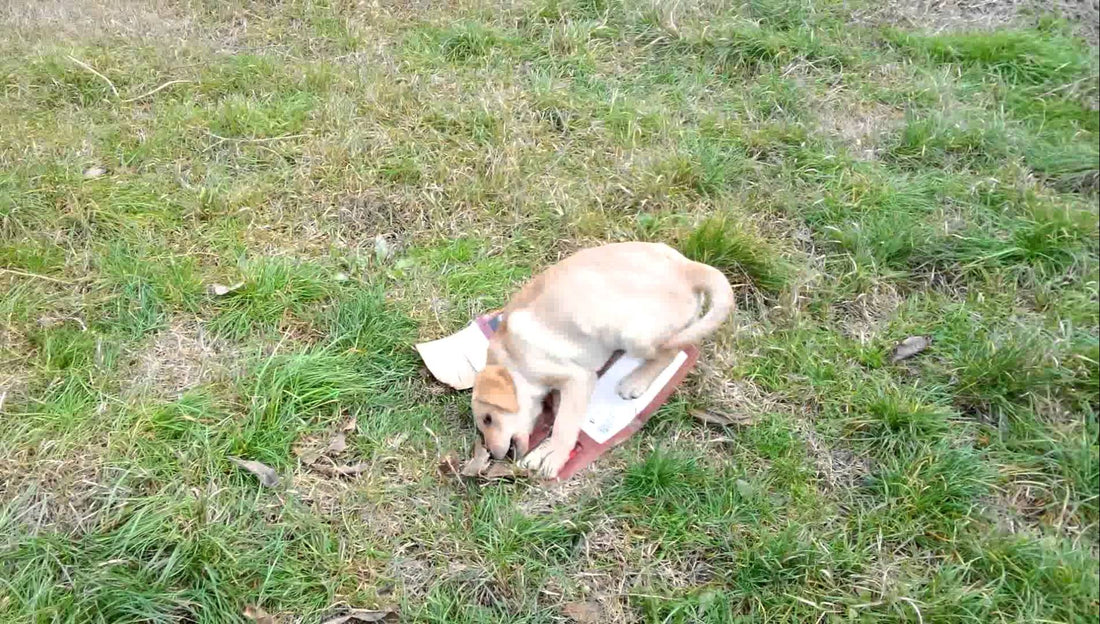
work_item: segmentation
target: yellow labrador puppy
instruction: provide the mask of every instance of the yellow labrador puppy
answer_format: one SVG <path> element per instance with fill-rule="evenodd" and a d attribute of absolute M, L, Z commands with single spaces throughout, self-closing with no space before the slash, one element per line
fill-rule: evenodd
<path fill-rule="evenodd" d="M 620 382 L 618 395 L 628 399 L 639 397 L 684 346 L 697 343 L 717 329 L 734 307 L 733 293 L 728 281 L 718 269 L 689 260 L 665 244 L 628 242 L 582 250 L 546 270 L 526 284 L 504 309 L 502 323 L 490 340 L 485 368 L 475 377 L 472 406 L 477 428 L 488 451 L 499 460 L 514 446 L 520 465 L 550 479 L 556 476 L 574 449 L 599 370 L 617 350 L 645 362 Z M 550 436 L 528 453 L 528 438 L 541 411 L 543 398 L 553 390 L 559 391 L 558 409 Z M 700 316 L 705 299 L 708 310 Z"/>

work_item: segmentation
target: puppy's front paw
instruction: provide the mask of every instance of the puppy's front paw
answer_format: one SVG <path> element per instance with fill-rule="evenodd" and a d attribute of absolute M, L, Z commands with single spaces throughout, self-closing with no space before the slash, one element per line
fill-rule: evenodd
<path fill-rule="evenodd" d="M 653 380 L 648 374 L 639 374 L 640 370 L 636 370 L 619 381 L 617 385 L 617 394 L 622 398 L 626 400 L 631 400 L 640 397 L 647 391 Z"/>
<path fill-rule="evenodd" d="M 543 478 L 550 479 L 556 477 L 569 458 L 571 448 L 563 448 L 553 445 L 548 442 L 538 446 L 530 451 L 519 463 L 520 467 L 538 474 Z"/>

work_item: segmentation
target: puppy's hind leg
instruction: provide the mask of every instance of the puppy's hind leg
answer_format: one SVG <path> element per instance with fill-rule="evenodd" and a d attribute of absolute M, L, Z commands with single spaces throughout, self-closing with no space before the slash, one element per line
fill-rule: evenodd
<path fill-rule="evenodd" d="M 678 353 L 678 349 L 662 349 L 655 354 L 653 358 L 646 360 L 620 381 L 617 387 L 617 392 L 621 398 L 628 400 L 634 399 L 644 394 L 660 373 L 669 366 Z"/>

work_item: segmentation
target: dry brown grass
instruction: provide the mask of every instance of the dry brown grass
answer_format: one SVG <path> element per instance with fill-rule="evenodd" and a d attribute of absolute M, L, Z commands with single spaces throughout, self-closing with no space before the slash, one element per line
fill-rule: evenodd
<path fill-rule="evenodd" d="M 0 414 L 5 413 L 5 406 L 26 398 L 27 385 L 32 377 L 32 372 L 27 362 L 32 346 L 21 331 L 12 326 L 0 327 Z"/>
<path fill-rule="evenodd" d="M 883 138 L 900 128 L 904 119 L 904 112 L 880 103 L 861 100 L 843 101 L 828 102 L 822 110 L 818 122 L 822 132 L 837 139 L 848 148 L 850 153 L 857 158 L 868 160 L 876 160 L 883 149 Z"/>
<path fill-rule="evenodd" d="M 866 292 L 843 304 L 843 321 L 840 327 L 848 336 L 857 340 L 862 344 L 871 344 L 879 335 L 887 323 L 894 315 L 904 299 L 903 295 L 896 286 L 886 283 L 880 283 L 875 285 Z"/>
<path fill-rule="evenodd" d="M 0 500 L 7 502 L 15 524 L 31 535 L 57 533 L 68 535 L 77 535 L 97 529 L 99 518 L 113 506 L 120 505 L 129 489 L 121 484 L 121 472 L 111 469 L 103 456 L 102 449 L 95 445 L 65 450 L 64 454 L 55 453 L 51 441 L 43 441 L 32 449 L 8 450 L 0 456 Z"/>
<path fill-rule="evenodd" d="M 0 9 L 0 22 L 26 38 L 46 37 L 76 42 L 105 37 L 119 37 L 130 40 L 145 39 L 161 41 L 182 38 L 194 33 L 197 25 L 177 3 L 166 0 L 98 0 L 90 3 L 77 0 L 7 0 Z"/>
<path fill-rule="evenodd" d="M 229 375 L 233 369 L 238 355 L 235 348 L 207 331 L 200 320 L 192 317 L 177 316 L 170 320 L 168 327 L 156 333 L 133 356 L 133 373 L 128 377 L 130 384 L 127 393 L 133 395 L 151 394 L 162 398 L 175 399 L 187 391 L 204 384 Z"/>
<path fill-rule="evenodd" d="M 858 487 L 863 479 L 872 473 L 872 464 L 867 457 L 859 455 L 847 449 L 836 447 L 825 442 L 817 432 L 812 421 L 806 418 L 801 418 L 796 421 L 800 436 L 805 443 L 820 483 L 825 494 L 831 494 L 835 492 L 846 492 Z"/>
<path fill-rule="evenodd" d="M 877 24 L 888 23 L 935 33 L 993 29 L 1026 24 L 1033 21 L 1035 16 L 1047 13 L 1058 15 L 1072 22 L 1080 34 L 1091 42 L 1096 43 L 1100 34 L 1100 3 L 1094 0 L 925 0 L 889 2 L 859 13 L 858 20 Z"/>

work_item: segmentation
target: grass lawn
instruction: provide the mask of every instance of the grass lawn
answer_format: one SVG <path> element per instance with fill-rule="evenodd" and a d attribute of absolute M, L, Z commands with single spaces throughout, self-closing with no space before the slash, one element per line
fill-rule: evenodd
<path fill-rule="evenodd" d="M 350 607 L 396 610 L 400 622 L 908 623 L 1095 622 L 1100 618 L 1100 436 L 1097 52 L 1094 25 L 1034 13 L 942 14 L 865 0 L 656 1 L 642 0 L 225 0 L 14 0 L 0 12 L 0 622 L 232 624 L 264 610 L 255 621 L 315 624 Z M 446 392 L 423 374 L 412 344 L 460 329 L 473 315 L 500 304 L 530 275 L 581 246 L 626 239 L 665 241 L 728 272 L 740 305 L 684 386 L 641 432 L 578 477 L 554 489 L 523 482 L 480 486 L 440 475 L 440 457 L 471 452 L 469 394 Z M 319 447 L 346 428 L 341 464 L 363 464 L 353 478 L 309 465 Z M 914 358 L 892 364 L 891 348 L 907 336 L 930 336 L 932 346 Z M 230 458 L 264 462 L 281 482 L 267 488 Z M 692 418 L 698 409 L 731 415 L 739 424 L 721 427 Z"/>

